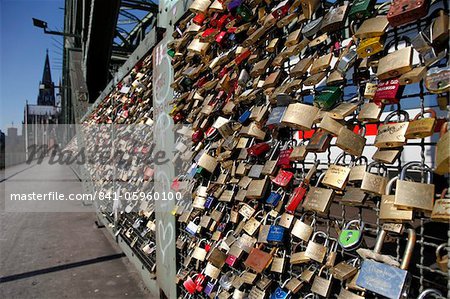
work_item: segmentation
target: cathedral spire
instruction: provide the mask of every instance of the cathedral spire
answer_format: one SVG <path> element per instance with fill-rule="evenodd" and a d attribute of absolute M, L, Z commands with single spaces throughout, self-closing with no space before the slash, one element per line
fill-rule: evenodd
<path fill-rule="evenodd" d="M 46 51 L 46 56 L 43 73 L 41 84 L 51 84 L 52 82 L 50 66 L 49 58 L 48 53 L 48 48 Z"/>
<path fill-rule="evenodd" d="M 52 82 L 50 66 L 49 58 L 48 53 L 48 49 L 47 49 L 42 79 L 41 83 L 40 81 L 38 100 L 37 98 L 37 104 L 40 105 L 45 105 L 54 106 L 55 104 L 55 100 L 54 83 Z"/>

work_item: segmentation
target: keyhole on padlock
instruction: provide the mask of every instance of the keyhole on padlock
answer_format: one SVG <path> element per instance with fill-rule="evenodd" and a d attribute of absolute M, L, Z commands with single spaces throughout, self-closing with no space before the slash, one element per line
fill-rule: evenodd
<path fill-rule="evenodd" d="M 353 233 L 351 232 L 349 232 L 347 236 L 346 241 L 349 241 L 352 237 Z"/>

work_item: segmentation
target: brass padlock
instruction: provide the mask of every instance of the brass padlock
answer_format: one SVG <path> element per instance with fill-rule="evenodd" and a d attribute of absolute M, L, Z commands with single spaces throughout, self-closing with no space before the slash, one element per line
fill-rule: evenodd
<path fill-rule="evenodd" d="M 295 245 L 291 252 L 290 264 L 294 265 L 307 263 L 311 261 L 312 260 L 308 257 L 306 255 L 305 251 L 303 251 L 297 252 L 297 249 L 301 243 L 297 243 L 297 245 Z"/>
<path fill-rule="evenodd" d="M 318 179 L 315 187 L 310 187 L 310 188 L 302 204 L 303 208 L 310 211 L 314 211 L 320 213 L 327 213 L 332 202 L 334 195 L 334 190 L 330 189 L 318 187 L 318 186 L 325 175 L 323 172 Z"/>
<path fill-rule="evenodd" d="M 413 220 L 413 210 L 401 210 L 394 206 L 395 196 L 390 194 L 395 181 L 396 183 L 398 176 L 395 177 L 390 179 L 386 186 L 386 195 L 382 195 L 380 206 L 380 212 L 379 216 L 380 220 L 385 220 L 392 221 L 396 222 L 409 221 Z"/>
<path fill-rule="evenodd" d="M 400 49 L 388 54 L 379 60 L 378 65 L 377 71 L 377 75 L 378 79 L 383 81 L 392 78 L 397 77 L 412 70 L 412 66 L 413 50 L 412 45 L 404 48 Z"/>
<path fill-rule="evenodd" d="M 439 49 L 445 47 L 446 44 L 447 46 L 449 35 L 449 16 L 443 11 L 445 10 L 439 10 L 439 14 L 437 18 L 435 18 L 432 25 L 431 34 L 431 41 L 433 46 Z"/>
<path fill-rule="evenodd" d="M 314 279 L 311 289 L 312 292 L 326 298 L 328 298 L 331 290 L 332 284 L 332 280 L 333 276 L 331 275 L 327 275 L 329 276 L 325 278 L 321 276 L 324 270 L 325 270 L 325 266 L 322 266 L 317 275 Z"/>
<path fill-rule="evenodd" d="M 329 113 L 331 117 L 338 120 L 342 120 L 353 113 L 358 107 L 360 103 L 356 97 L 355 99 L 345 102 L 340 103 L 337 107 L 333 108 Z"/>
<path fill-rule="evenodd" d="M 351 170 L 349 176 L 349 182 L 355 182 L 362 181 L 368 163 L 368 159 L 364 156 L 359 156 L 361 157 L 356 158 L 351 165 Z"/>
<path fill-rule="evenodd" d="M 406 139 L 405 135 L 407 131 L 409 123 L 409 116 L 407 112 L 402 110 L 391 112 L 388 116 L 387 115 L 383 124 L 378 128 L 378 132 L 374 142 L 374 145 L 379 148 L 390 148 L 401 147 L 406 143 Z M 394 116 L 403 116 L 403 121 L 395 123 L 389 123 Z"/>
<path fill-rule="evenodd" d="M 331 7 L 325 15 L 322 22 L 321 31 L 324 32 L 333 32 L 342 28 L 344 25 L 349 9 L 349 3 L 346 1 L 344 1 L 343 5 L 332 7 Z"/>
<path fill-rule="evenodd" d="M 440 198 L 436 200 L 431 215 L 431 219 L 434 221 L 448 223 L 450 220 L 450 201 L 448 197 L 446 199 L 446 194 L 448 190 L 447 188 L 442 191 Z"/>
<path fill-rule="evenodd" d="M 194 13 L 201 13 L 206 14 L 210 5 L 211 5 L 211 1 L 207 0 L 195 0 L 191 5 L 189 8 L 190 11 Z"/>
<path fill-rule="evenodd" d="M 309 71 L 310 75 L 313 75 L 318 74 L 318 73 L 327 71 L 330 67 L 330 65 L 332 58 L 332 54 L 330 51 L 330 53 L 323 55 L 315 59 L 311 66 L 310 70 Z"/>
<path fill-rule="evenodd" d="M 404 209 L 414 209 L 424 211 L 432 211 L 433 207 L 435 187 L 434 184 L 431 184 L 432 178 L 432 169 L 420 162 L 409 162 L 403 166 L 397 185 L 395 196 L 394 205 L 399 208 Z M 427 177 L 426 183 L 422 183 L 411 181 L 406 181 L 406 173 L 408 169 L 417 168 L 428 174 Z"/>
<path fill-rule="evenodd" d="M 342 160 L 345 161 L 345 154 L 341 153 L 325 172 L 322 182 L 325 185 L 331 188 L 339 190 L 344 190 L 346 186 L 351 169 L 352 168 L 342 165 L 337 164 Z"/>
<path fill-rule="evenodd" d="M 358 120 L 362 122 L 372 123 L 373 122 L 378 122 L 383 109 L 383 107 L 372 102 L 366 102 L 368 103 L 364 103 L 361 107 L 361 109 L 357 117 Z"/>
<path fill-rule="evenodd" d="M 355 37 L 362 39 L 374 38 L 375 37 L 380 37 L 384 35 L 389 24 L 386 16 L 377 16 L 377 17 L 366 19 L 357 30 L 355 33 Z"/>
<path fill-rule="evenodd" d="M 335 136 L 338 136 L 340 131 L 343 127 L 343 124 L 342 124 L 333 118 L 329 112 L 327 112 L 322 119 L 319 125 L 319 128 Z"/>
<path fill-rule="evenodd" d="M 278 273 L 283 273 L 284 271 L 286 252 L 287 251 L 283 250 L 282 251 L 281 255 L 280 252 L 277 252 L 273 258 L 270 271 Z"/>
<path fill-rule="evenodd" d="M 304 214 L 300 219 L 296 219 L 294 223 L 294 225 L 290 233 L 296 237 L 297 237 L 306 242 L 308 242 L 309 241 L 314 230 L 314 227 L 316 220 L 314 216 L 310 224 L 308 224 L 303 220 L 306 216 L 306 214 Z"/>
<path fill-rule="evenodd" d="M 346 261 L 343 261 L 338 264 L 331 269 L 330 271 L 336 279 L 340 280 L 341 281 L 345 281 L 351 278 L 357 273 L 358 269 L 356 266 L 356 263 L 357 259 L 353 260 L 355 261 L 350 261 L 350 263 Z"/>
<path fill-rule="evenodd" d="M 325 232 L 319 231 L 314 233 L 312 237 L 309 241 L 305 252 L 305 256 L 317 262 L 322 263 L 324 259 L 327 252 L 328 238 L 328 237 Z M 319 236 L 320 236 L 324 239 L 324 243 L 323 244 L 319 243 L 315 238 Z"/>
<path fill-rule="evenodd" d="M 435 173 L 442 175 L 450 172 L 450 149 L 449 151 L 450 134 L 448 131 L 448 127 L 449 123 L 443 123 L 440 130 L 439 140 L 436 146 L 436 154 Z"/>
<path fill-rule="evenodd" d="M 336 141 L 336 145 L 344 151 L 344 152 L 356 157 L 358 157 L 362 155 L 364 148 L 366 144 L 365 131 L 365 126 L 361 126 L 358 135 L 351 130 L 345 127 L 342 127 L 338 134 L 337 140 Z"/>
<path fill-rule="evenodd" d="M 441 254 L 441 251 L 446 250 L 447 245 L 448 244 L 444 243 L 440 245 L 439 245 L 436 250 L 436 262 L 438 266 L 441 271 L 447 273 L 448 271 L 448 263 L 449 257 L 448 259 L 448 254 L 444 255 Z"/>
<path fill-rule="evenodd" d="M 312 18 L 312 16 L 320 4 L 320 0 L 300 0 L 300 3 L 302 7 L 302 11 L 305 18 L 310 19 Z"/>
<path fill-rule="evenodd" d="M 427 70 L 428 69 L 424 66 L 420 66 L 415 68 L 399 77 L 399 81 L 400 85 L 404 85 L 416 83 L 420 82 L 425 77 Z"/>
<path fill-rule="evenodd" d="M 429 113 L 432 117 L 426 118 L 419 112 L 411 122 L 410 120 L 405 136 L 408 139 L 419 139 L 423 138 L 428 137 L 434 134 L 434 130 L 436 123 L 436 112 L 431 108 L 424 111 L 423 114 Z"/>
<path fill-rule="evenodd" d="M 289 105 L 282 119 L 281 123 L 286 126 L 294 128 L 300 130 L 310 130 L 313 124 L 315 117 L 319 110 L 316 106 L 309 105 L 298 103 L 289 104 Z"/>
<path fill-rule="evenodd" d="M 362 190 L 370 194 L 380 195 L 384 195 L 386 191 L 386 186 L 388 181 L 387 174 L 387 168 L 383 165 L 377 162 L 373 162 L 368 165 L 361 184 L 361 190 Z M 378 166 L 378 174 L 371 173 L 372 168 L 376 168 L 374 167 Z"/>

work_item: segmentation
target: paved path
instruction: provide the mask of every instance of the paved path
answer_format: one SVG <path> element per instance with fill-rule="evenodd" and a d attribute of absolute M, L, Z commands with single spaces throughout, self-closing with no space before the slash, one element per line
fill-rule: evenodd
<path fill-rule="evenodd" d="M 81 184 L 68 166 L 43 164 L 39 165 L 21 165 L 12 167 L 0 175 L 0 298 L 151 298 L 133 267 L 102 229 L 96 228 L 94 224 L 95 216 L 91 207 L 85 206 L 75 200 L 59 203 L 26 202 L 17 204 L 8 202 L 10 193 L 48 192 L 73 193 L 81 192 Z M 34 211 L 51 211 L 54 205 L 56 210 L 77 212 L 31 212 Z"/>

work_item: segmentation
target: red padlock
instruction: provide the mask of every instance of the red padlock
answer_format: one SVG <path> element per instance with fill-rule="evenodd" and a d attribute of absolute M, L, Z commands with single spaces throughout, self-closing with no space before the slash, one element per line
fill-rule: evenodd
<path fill-rule="evenodd" d="M 276 19 L 278 20 L 282 18 L 288 13 L 290 7 L 289 3 L 278 8 L 274 11 L 272 12 L 272 16 Z"/>
<path fill-rule="evenodd" d="M 297 207 L 302 201 L 305 196 L 307 191 L 306 186 L 305 184 L 301 183 L 299 187 L 295 188 L 293 192 L 290 200 L 286 207 L 286 211 L 289 213 L 295 213 Z"/>
<path fill-rule="evenodd" d="M 218 29 L 222 29 L 230 22 L 235 18 L 231 15 L 223 15 L 222 18 L 221 16 L 217 22 L 217 27 Z"/>
<path fill-rule="evenodd" d="M 231 267 L 233 267 L 237 260 L 237 257 L 233 255 L 229 254 L 226 259 L 225 262 L 225 263 Z"/>
<path fill-rule="evenodd" d="M 201 274 L 198 274 L 194 281 L 194 282 L 196 286 L 196 291 L 198 292 L 202 292 L 204 288 L 204 284 L 206 279 L 206 276 L 204 274 L 200 273 Z"/>
<path fill-rule="evenodd" d="M 249 50 L 247 50 L 245 51 L 235 58 L 235 61 L 236 65 L 239 65 L 248 58 L 250 57 L 251 53 L 251 51 Z"/>
<path fill-rule="evenodd" d="M 186 281 L 183 282 L 183 285 L 186 290 L 189 294 L 194 294 L 196 291 L 197 286 L 193 279 L 189 275 L 186 280 Z M 192 276 L 195 277 L 198 275 L 196 274 Z"/>
<path fill-rule="evenodd" d="M 397 104 L 402 96 L 404 88 L 404 85 L 400 85 L 399 78 L 387 80 L 379 83 L 376 91 L 373 98 L 373 102 L 378 105 L 385 104 Z"/>
<path fill-rule="evenodd" d="M 280 169 L 276 177 L 275 177 L 271 179 L 273 183 L 281 187 L 285 187 L 291 182 L 294 175 L 294 173 L 281 169 Z"/>
<path fill-rule="evenodd" d="M 404 25 L 409 23 L 416 22 L 427 15 L 428 11 L 428 6 L 431 1 L 423 0 L 393 0 L 390 5 L 390 8 L 387 17 L 389 24 L 393 27 Z"/>
<path fill-rule="evenodd" d="M 253 156 L 258 157 L 263 155 L 268 152 L 271 148 L 269 143 L 265 142 L 261 143 L 255 144 L 248 148 L 247 149 L 247 153 L 251 156 Z"/>
<path fill-rule="evenodd" d="M 226 40 L 225 37 L 227 33 L 226 31 L 221 31 L 220 33 L 216 35 L 215 40 L 218 44 L 222 46 L 223 42 Z"/>
<path fill-rule="evenodd" d="M 206 19 L 206 15 L 202 13 L 198 13 L 193 19 L 193 22 L 198 25 L 201 26 L 205 20 Z"/>

